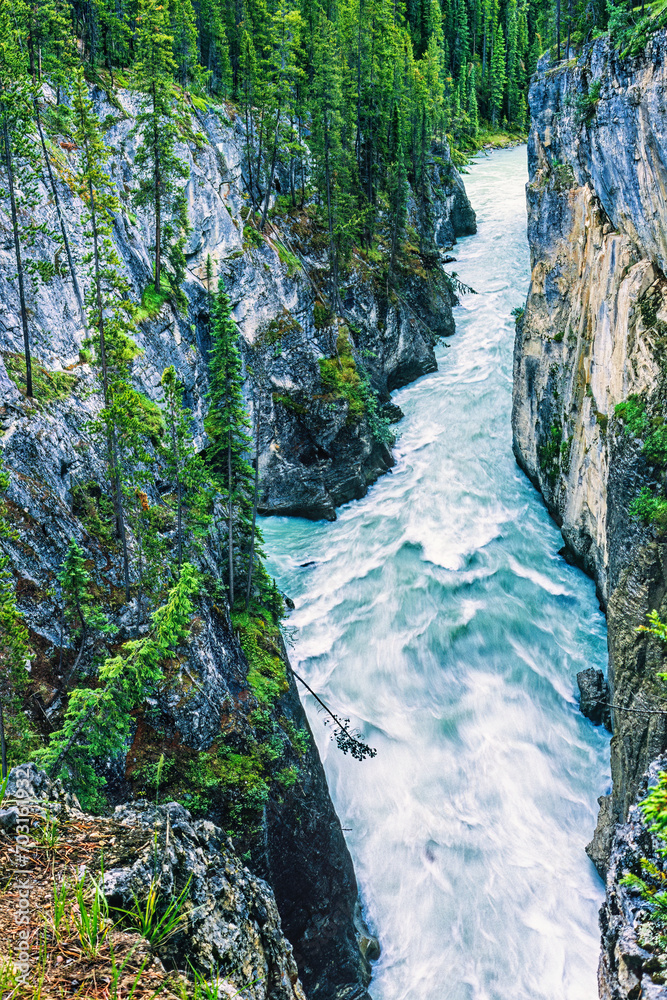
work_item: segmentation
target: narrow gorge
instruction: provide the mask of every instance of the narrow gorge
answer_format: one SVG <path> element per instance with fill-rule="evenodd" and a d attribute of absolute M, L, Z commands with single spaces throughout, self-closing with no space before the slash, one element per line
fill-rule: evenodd
<path fill-rule="evenodd" d="M 0 1000 L 592 1000 L 667 1000 L 667 277 L 667 7 L 532 0 L 430 0 L 426 3 L 297 0 L 0 0 L 0 942 Z"/>

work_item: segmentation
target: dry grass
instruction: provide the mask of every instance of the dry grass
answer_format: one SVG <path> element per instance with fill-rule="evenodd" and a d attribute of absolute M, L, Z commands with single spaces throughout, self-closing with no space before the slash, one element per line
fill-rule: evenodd
<path fill-rule="evenodd" d="M 95 880 L 100 876 L 102 859 L 106 868 L 123 861 L 146 843 L 146 832 L 135 831 L 106 819 L 67 819 L 45 827 L 34 816 L 29 842 L 23 846 L 30 863 L 17 871 L 14 853 L 15 840 L 12 836 L 0 835 L 0 995 L 3 1000 L 63 1000 L 68 997 L 83 1000 L 145 1000 L 157 996 L 170 1000 L 182 1000 L 190 995 L 190 984 L 166 971 L 151 951 L 149 943 L 137 934 L 121 930 L 101 909 L 99 931 L 92 939 L 81 932 L 82 914 L 76 891 L 77 882 L 82 887 L 83 917 L 95 908 Z M 17 955 L 18 932 L 21 927 L 16 920 L 20 899 L 20 884 L 24 880 L 30 882 L 27 932 L 29 944 L 30 972 L 23 979 L 17 975 L 13 960 Z M 59 890 L 62 902 L 60 907 L 54 896 Z"/>

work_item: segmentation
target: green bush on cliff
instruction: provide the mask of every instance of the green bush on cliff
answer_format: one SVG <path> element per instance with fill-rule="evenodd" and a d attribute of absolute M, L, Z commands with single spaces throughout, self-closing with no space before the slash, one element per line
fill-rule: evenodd
<path fill-rule="evenodd" d="M 549 433 L 546 437 L 544 444 L 538 447 L 538 458 L 541 470 L 545 475 L 552 487 L 555 483 L 559 472 L 561 457 L 562 431 L 560 423 L 556 422 L 551 427 Z"/>
<path fill-rule="evenodd" d="M 380 412 L 377 395 L 365 371 L 357 365 L 352 350 L 352 346 L 347 329 L 343 327 L 338 335 L 336 343 L 336 353 L 334 357 L 319 360 L 322 385 L 327 397 L 334 399 L 345 399 L 348 404 L 347 425 L 358 424 L 365 416 L 372 435 L 376 440 L 386 443 L 393 442 L 393 435 L 389 427 L 389 421 Z"/>
<path fill-rule="evenodd" d="M 281 655 L 279 629 L 267 614 L 254 613 L 250 611 L 234 611 L 231 616 L 233 625 L 249 664 L 248 682 L 261 705 L 270 706 L 288 689 L 288 685 L 285 664 Z"/>
<path fill-rule="evenodd" d="M 648 418 L 646 412 L 646 405 L 643 399 L 637 394 L 631 394 L 626 400 L 620 403 L 615 406 L 615 416 L 623 421 L 625 425 L 625 432 L 634 436 L 642 436 L 648 427 Z"/>
<path fill-rule="evenodd" d="M 77 375 L 62 371 L 50 371 L 33 360 L 32 365 L 33 397 L 39 403 L 47 403 L 65 399 L 72 394 L 78 380 Z M 22 394 L 26 394 L 26 364 L 24 356 L 15 352 L 3 352 L 3 358 L 8 375 Z"/>
<path fill-rule="evenodd" d="M 602 82 L 601 80 L 595 80 L 591 84 L 587 93 L 578 94 L 575 100 L 575 110 L 574 115 L 576 124 L 590 124 L 595 115 L 600 97 Z"/>
<path fill-rule="evenodd" d="M 628 510 L 631 519 L 646 524 L 656 523 L 663 526 L 667 524 L 667 499 L 653 494 L 649 488 L 644 487 L 636 498 L 630 504 Z"/>
<path fill-rule="evenodd" d="M 643 453 L 650 463 L 662 467 L 667 465 L 667 425 L 661 423 L 651 432 L 644 442 Z"/>
<path fill-rule="evenodd" d="M 99 670 L 95 687 L 78 687 L 72 691 L 61 729 L 51 734 L 49 745 L 35 757 L 37 763 L 53 777 L 60 777 L 74 788 L 85 808 L 95 808 L 103 805 L 99 792 L 106 780 L 98 773 L 97 762 L 110 760 L 125 749 L 133 726 L 132 712 L 164 680 L 163 665 L 169 654 L 187 639 L 194 610 L 194 599 L 199 589 L 199 576 L 192 565 L 184 563 L 178 580 L 169 592 L 166 603 L 152 614 L 152 628 L 145 637 L 125 642 L 119 652 L 107 658 Z"/>

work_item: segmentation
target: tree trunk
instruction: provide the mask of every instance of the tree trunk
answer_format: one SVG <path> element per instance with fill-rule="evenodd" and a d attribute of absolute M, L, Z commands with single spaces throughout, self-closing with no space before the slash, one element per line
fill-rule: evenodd
<path fill-rule="evenodd" d="M 276 126 L 274 134 L 273 149 L 270 173 L 267 185 L 265 200 L 260 227 L 260 232 L 265 227 L 268 211 L 270 198 L 275 172 L 277 153 L 279 124 L 280 118 L 281 105 L 279 102 L 276 115 Z"/>
<path fill-rule="evenodd" d="M 260 429 L 259 410 L 258 407 L 255 415 L 256 423 L 255 467 L 255 473 L 253 499 L 253 509 L 248 577 L 246 596 L 246 611 L 248 610 L 251 597 L 254 562 L 254 554 L 257 510 L 259 475 L 259 435 Z"/>
<path fill-rule="evenodd" d="M 177 556 L 179 575 L 182 562 L 182 495 L 181 472 L 175 428 L 175 418 L 172 409 L 171 416 L 171 431 L 172 445 L 175 463 L 177 491 Z"/>
<path fill-rule="evenodd" d="M 114 492 L 114 505 L 117 534 L 122 543 L 125 592 L 126 602 L 130 597 L 129 558 L 120 479 L 117 440 L 114 419 L 112 413 L 108 431 L 107 445 L 109 470 Z M 98 327 L 100 338 L 100 357 L 102 368 L 103 394 L 105 409 L 109 407 L 109 398 L 108 375 L 105 342 L 105 333 L 99 260 L 99 253 L 96 218 L 94 192 L 91 180 L 89 178 L 89 192 L 91 203 L 91 219 L 95 273 L 95 283 L 98 314 Z"/>
<path fill-rule="evenodd" d="M 228 447 L 227 451 L 228 463 L 228 488 L 229 492 L 228 515 L 228 542 L 229 564 L 229 595 L 230 611 L 234 607 L 234 576 L 233 553 L 233 511 L 232 488 L 232 458 L 231 435 L 231 428 L 228 431 Z"/>
<path fill-rule="evenodd" d="M 5 153 L 5 161 L 7 172 L 10 197 L 14 245 L 17 264 L 20 306 L 24 343 L 24 350 L 26 366 L 26 393 L 29 398 L 33 397 L 33 391 L 30 346 L 23 274 L 23 269 L 19 237 L 19 233 L 10 142 L 6 116 L 6 113 L 3 119 L 3 130 Z"/>
<path fill-rule="evenodd" d="M 571 24 L 572 16 L 572 0 L 568 0 L 568 25 L 567 38 L 566 59 L 570 59 Z M 643 10 L 643 6 L 644 0 L 642 0 L 642 12 Z"/>
<path fill-rule="evenodd" d="M 561 61 L 560 60 L 560 24 L 561 4 L 561 0 L 556 0 L 556 20 L 557 42 L 557 62 Z"/>
<path fill-rule="evenodd" d="M 331 282 L 331 296 L 333 309 L 338 310 L 338 267 L 337 256 L 334 238 L 331 193 L 331 174 L 329 158 L 329 134 L 327 117 L 325 112 L 323 117 L 325 140 L 325 178 L 327 203 L 328 226 L 330 250 Z"/>
<path fill-rule="evenodd" d="M 1 765 L 2 772 L 1 776 L 3 780 L 8 776 L 6 741 L 4 725 L 4 709 L 1 698 L 0 700 L 0 743 Z"/>
<path fill-rule="evenodd" d="M 36 122 L 38 127 L 42 148 L 58 218 L 66 252 L 70 271 L 72 277 L 74 289 L 82 320 L 85 334 L 87 334 L 87 325 L 83 301 L 71 253 L 70 245 L 60 204 L 59 196 L 46 146 L 42 127 L 38 101 L 35 99 Z"/>
<path fill-rule="evenodd" d="M 156 98 L 155 85 L 154 81 L 152 86 L 153 102 L 153 142 L 154 164 L 155 206 L 155 214 L 156 218 L 155 235 L 156 258 L 155 259 L 155 281 L 154 285 L 156 293 L 160 293 L 161 261 L 161 208 L 160 187 L 161 179 L 160 174 L 158 134 L 156 107 Z"/>

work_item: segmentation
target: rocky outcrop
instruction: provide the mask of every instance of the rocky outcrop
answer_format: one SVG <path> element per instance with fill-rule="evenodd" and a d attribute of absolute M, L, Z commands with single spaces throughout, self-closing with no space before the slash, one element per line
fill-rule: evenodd
<path fill-rule="evenodd" d="M 649 909 L 639 893 L 624 879 L 629 873 L 640 877 L 644 876 L 642 860 L 661 869 L 664 863 L 661 851 L 662 845 L 649 830 L 637 805 L 631 805 L 626 822 L 618 826 L 611 844 L 606 882 L 607 890 L 605 901 L 600 913 L 600 924 L 602 932 L 602 951 L 598 974 L 599 994 L 601 1000 L 633 1000 L 638 997 L 660 1000 L 667 998 L 667 965 L 659 934 L 649 919 Z M 639 786 L 639 799 L 657 783 L 659 773 L 667 768 L 667 760 L 663 755 L 652 764 Z"/>
<path fill-rule="evenodd" d="M 215 981 L 222 996 L 234 996 L 239 989 L 254 1000 L 306 1000 L 291 947 L 284 935 L 274 895 L 268 884 L 255 876 L 241 862 L 223 831 L 206 820 L 195 820 L 178 802 L 157 806 L 141 801 L 117 807 L 110 818 L 89 816 L 81 810 L 76 800 L 32 765 L 12 769 L 0 814 L 0 850 L 4 832 L 11 846 L 17 827 L 38 837 L 40 824 L 53 822 L 64 845 L 72 838 L 71 830 L 85 826 L 89 837 L 104 853 L 94 855 L 89 866 L 76 856 L 78 880 L 86 880 L 86 868 L 100 883 L 115 923 L 138 905 L 150 913 L 148 898 L 153 891 L 159 898 L 158 914 L 165 911 L 170 902 L 183 898 L 174 931 L 153 946 L 158 969 L 177 970 L 186 979 L 196 972 L 208 982 Z M 36 877 L 28 867 L 24 874 L 32 880 L 32 896 L 37 896 Z M 2 946 L 6 958 L 12 943 L 7 939 Z M 52 868 L 60 867 L 60 857 L 52 857 Z M 2 912 L 7 887 L 2 888 L 0 907 Z M 61 888 L 54 872 L 52 890 Z M 49 965 L 57 956 L 49 955 Z"/>
<path fill-rule="evenodd" d="M 613 785 L 611 796 L 601 799 L 600 819 L 589 853 L 603 873 L 611 856 L 603 921 L 602 996 L 621 996 L 659 996 L 656 985 L 643 986 L 641 962 L 632 956 L 632 917 L 617 881 L 623 869 L 623 851 L 637 831 L 637 814 L 631 810 L 650 764 L 667 746 L 667 715 L 661 713 L 667 698 L 657 675 L 664 666 L 664 645 L 650 634 L 639 632 L 650 609 L 667 616 L 667 548 L 662 527 L 631 518 L 628 508 L 644 486 L 659 494 L 664 482 L 663 464 L 645 450 L 647 435 L 664 423 L 665 385 L 664 346 L 667 318 L 665 195 L 667 188 L 667 34 L 658 32 L 640 57 L 622 59 L 605 37 L 586 47 L 578 61 L 552 68 L 545 57 L 529 90 L 532 120 L 529 142 L 528 227 L 532 273 L 525 313 L 517 320 L 514 365 L 513 433 L 516 459 L 543 495 L 564 536 L 569 555 L 593 576 L 608 617 L 609 664 L 608 679 L 613 731 L 611 750 Z"/>
<path fill-rule="evenodd" d="M 663 103 L 667 41 L 663 32 L 651 41 L 643 58 L 623 62 L 604 38 L 589 47 L 576 65 L 553 69 L 543 62 L 530 90 L 532 125 L 529 144 L 528 227 L 533 272 L 525 312 L 517 322 L 513 417 L 516 458 L 542 493 L 575 558 L 596 580 L 600 597 L 608 612 L 610 656 L 609 682 L 612 703 L 638 711 L 660 694 L 655 674 L 663 655 L 660 648 L 637 633 L 651 607 L 660 609 L 665 591 L 661 534 L 629 518 L 628 507 L 643 485 L 656 485 L 656 471 L 643 455 L 643 443 L 615 408 L 634 393 L 650 400 L 662 394 L 661 341 L 667 310 L 663 272 L 663 212 L 658 204 L 667 179 L 667 110 Z M 613 814 L 623 820 L 647 765 L 664 746 L 666 731 L 661 716 L 643 717 L 613 709 L 612 765 L 614 774 Z"/>

